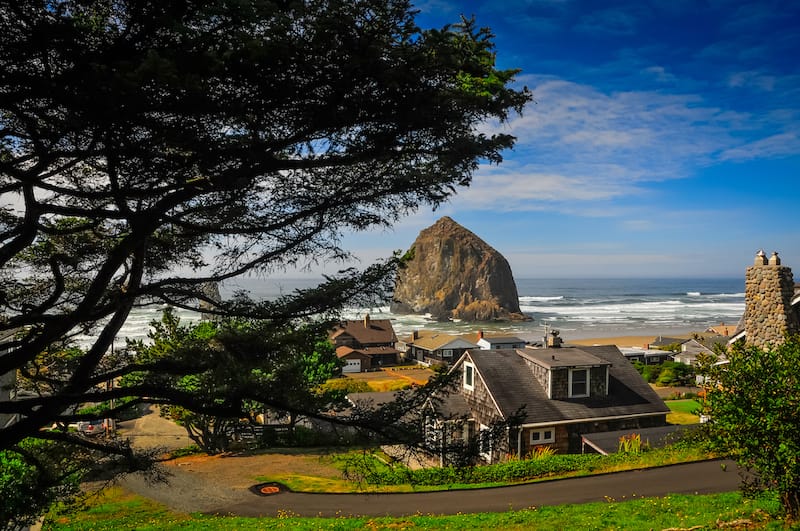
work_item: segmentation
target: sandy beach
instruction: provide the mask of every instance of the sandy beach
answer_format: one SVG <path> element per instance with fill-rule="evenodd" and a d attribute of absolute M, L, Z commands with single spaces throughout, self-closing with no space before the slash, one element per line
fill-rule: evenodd
<path fill-rule="evenodd" d="M 573 339 L 565 339 L 565 344 L 569 344 L 582 346 L 605 345 L 615 345 L 619 347 L 643 347 L 653 341 L 657 336 L 651 335 L 625 335 L 620 336 L 597 338 Z M 686 338 L 691 338 L 693 334 L 678 334 L 674 335 L 670 335 L 667 337 Z"/>

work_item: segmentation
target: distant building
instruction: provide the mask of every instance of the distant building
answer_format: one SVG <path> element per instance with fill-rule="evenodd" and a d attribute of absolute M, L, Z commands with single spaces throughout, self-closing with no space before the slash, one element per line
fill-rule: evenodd
<path fill-rule="evenodd" d="M 350 320 L 341 322 L 330 334 L 330 338 L 334 345 L 337 356 L 346 362 L 342 372 L 363 372 L 397 364 L 400 353 L 396 347 L 397 339 L 390 319 L 372 320 L 367 313 L 363 320 Z"/>
<path fill-rule="evenodd" d="M 450 364 L 461 356 L 465 350 L 472 348 L 478 348 L 478 345 L 459 336 L 430 331 L 414 331 L 408 341 L 402 342 L 403 346 L 398 345 L 399 350 L 404 350 L 407 359 L 427 364 Z"/>
<path fill-rule="evenodd" d="M 462 336 L 466 339 L 478 345 L 479 348 L 486 350 L 506 349 L 525 348 L 526 344 L 524 340 L 514 336 L 508 336 L 492 334 L 487 334 L 481 330 L 474 334 Z"/>

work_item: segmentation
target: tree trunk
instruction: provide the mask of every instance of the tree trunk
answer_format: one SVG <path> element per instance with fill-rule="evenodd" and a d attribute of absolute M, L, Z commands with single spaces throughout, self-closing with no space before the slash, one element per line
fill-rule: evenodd
<path fill-rule="evenodd" d="M 796 522 L 800 516 L 800 486 L 790 491 L 781 492 L 780 497 L 781 503 L 786 514 L 786 521 L 790 523 L 792 522 Z"/>

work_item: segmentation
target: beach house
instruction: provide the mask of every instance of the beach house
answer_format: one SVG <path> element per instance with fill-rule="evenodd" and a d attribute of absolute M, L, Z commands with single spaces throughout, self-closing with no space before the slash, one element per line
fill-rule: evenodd
<path fill-rule="evenodd" d="M 329 337 L 334 345 L 337 357 L 344 361 L 343 373 L 359 372 L 363 372 L 397 364 L 400 354 L 396 347 L 397 338 L 390 320 L 386 319 L 374 320 L 367 314 L 363 319 L 342 321 L 331 332 Z"/>
<path fill-rule="evenodd" d="M 458 375 L 459 383 L 452 396 L 441 402 L 447 406 L 446 413 L 431 406 L 431 417 L 426 422 L 426 438 L 445 449 L 454 438 L 482 437 L 480 432 L 517 417 L 517 424 L 508 427 L 502 441 L 482 444 L 481 455 L 486 462 L 495 462 L 510 454 L 525 455 L 536 447 L 547 446 L 561 453 L 577 453 L 583 450 L 582 436 L 593 433 L 623 430 L 635 430 L 664 426 L 669 409 L 615 346 L 502 349 L 493 350 L 471 349 L 466 351 L 450 369 Z"/>

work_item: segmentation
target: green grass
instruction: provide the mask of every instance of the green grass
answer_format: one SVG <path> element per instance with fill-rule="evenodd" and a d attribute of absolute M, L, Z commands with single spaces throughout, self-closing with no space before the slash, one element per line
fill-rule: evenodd
<path fill-rule="evenodd" d="M 699 402 L 693 399 L 683 399 L 679 400 L 666 400 L 665 403 L 672 412 L 667 416 L 667 421 L 672 424 L 694 424 L 699 422 L 699 416 L 695 413 L 701 406 Z"/>
<path fill-rule="evenodd" d="M 385 454 L 374 449 L 365 449 L 320 457 L 343 471 L 349 466 L 356 466 L 353 470 L 357 475 L 366 475 L 362 481 L 331 477 L 315 477 L 282 473 L 278 475 L 260 475 L 253 478 L 258 482 L 280 482 L 296 492 L 337 493 L 381 492 L 415 492 L 482 488 L 588 475 L 639 469 L 705 460 L 714 457 L 701 448 L 686 444 L 679 444 L 668 447 L 650 450 L 635 454 L 614 454 L 607 456 L 592 454 L 581 456 L 569 455 L 553 457 L 552 462 L 559 461 L 560 465 L 532 467 L 526 466 L 525 460 L 513 460 L 507 463 L 481 466 L 478 471 L 463 477 L 457 471 L 449 468 L 426 470 L 410 473 L 400 464 L 387 465 Z M 438 480 L 439 472 L 448 477 L 447 481 Z M 399 469 L 396 474 L 392 473 L 394 468 Z M 538 469 L 540 473 L 532 472 Z"/>
<path fill-rule="evenodd" d="M 42 530 L 57 531 L 79 531 L 101 529 L 130 530 L 239 530 L 284 529 L 288 530 L 419 529 L 475 530 L 479 529 L 527 530 L 531 529 L 638 530 L 677 528 L 692 528 L 713 529 L 724 527 L 735 529 L 787 529 L 778 517 L 779 504 L 775 498 L 744 500 L 738 492 L 709 495 L 674 495 L 663 498 L 646 498 L 631 500 L 611 500 L 595 503 L 531 508 L 527 510 L 445 516 L 421 515 L 394 518 L 378 517 L 299 518 L 286 513 L 276 518 L 252 518 L 177 514 L 158 504 L 125 492 L 117 487 L 105 491 L 103 496 L 90 502 L 85 510 L 60 516 L 50 515 Z"/>

